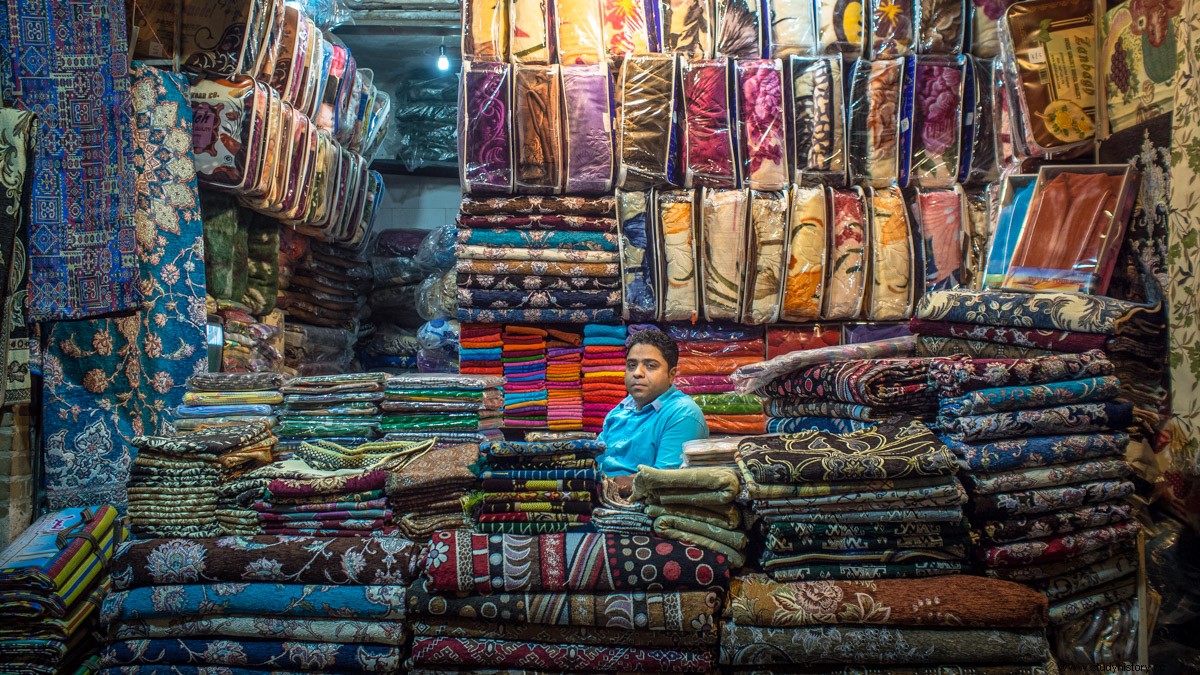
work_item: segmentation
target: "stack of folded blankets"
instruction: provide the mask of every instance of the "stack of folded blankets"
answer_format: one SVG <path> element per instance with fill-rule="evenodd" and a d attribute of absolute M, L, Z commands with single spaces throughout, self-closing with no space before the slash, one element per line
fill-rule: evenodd
<path fill-rule="evenodd" d="M 386 481 L 385 490 L 396 524 L 404 535 L 415 541 L 426 542 L 434 531 L 442 529 L 470 528 L 471 522 L 464 513 L 462 501 L 476 484 L 476 475 L 470 468 L 478 458 L 479 442 L 448 445 L 436 445 L 418 459 L 389 474 Z"/>
<path fill-rule="evenodd" d="M 622 494 L 620 487 L 614 477 L 604 476 L 598 494 L 598 506 L 592 511 L 592 524 L 597 531 L 628 535 L 652 535 L 654 518 L 646 514 L 646 505 L 641 502 L 631 501 L 627 495 Z"/>
<path fill-rule="evenodd" d="M 61 672 L 72 673 L 98 648 L 93 637 L 101 604 L 111 585 L 108 571 L 115 552 L 124 537 L 116 509 L 111 506 L 68 509 L 43 516 L 0 553 L 0 614 L 4 619 L 0 632 L 0 672 L 54 675 Z"/>
<path fill-rule="evenodd" d="M 1004 673 L 1008 675 L 1041 675 L 1055 671 L 1046 636 L 1046 605 L 1044 599 L 1019 584 L 971 576 L 957 576 L 934 579 L 909 579 L 776 582 L 759 573 L 732 579 L 728 616 L 731 620 L 722 627 L 720 661 L 726 672 Z"/>
<path fill-rule="evenodd" d="M 1019 359 L 976 359 L 960 356 L 937 361 L 929 374 L 940 396 L 939 425 L 946 442 L 960 458 L 971 497 L 971 524 L 979 539 L 977 553 L 989 576 L 1023 582 L 1045 592 L 1050 600 L 1050 621 L 1057 626 L 1136 595 L 1136 554 L 1131 552 L 1140 527 L 1129 499 L 1133 495 L 1132 468 L 1123 456 L 1130 437 L 1124 432 L 1132 423 L 1132 405 L 1115 401 L 1121 390 L 1112 364 L 1099 350 L 1082 353 Z"/>
<path fill-rule="evenodd" d="M 683 393 L 691 395 L 703 413 L 710 432 L 716 434 L 760 434 L 766 432 L 766 422 L 761 401 L 757 397 L 733 393 L 733 383 L 729 376 L 739 367 L 760 362 L 765 358 L 764 328 L 719 324 L 668 326 L 667 333 L 678 342 L 680 356 L 678 374 L 674 383 Z"/>
<path fill-rule="evenodd" d="M 569 533 L 534 535 L 485 535 L 457 531 L 436 533 L 427 549 L 423 574 L 409 591 L 409 614 L 414 635 L 409 672 L 503 669 L 508 672 L 711 672 L 717 667 L 717 630 L 729 578 L 728 567 L 713 552 L 658 538 L 598 533 Z"/>
<path fill-rule="evenodd" d="M 424 441 L 377 442 L 349 448 L 325 441 L 316 440 L 302 445 L 295 458 L 274 463 L 245 475 L 246 483 L 258 486 L 260 493 L 249 505 L 260 525 L 262 534 L 302 536 L 347 537 L 394 534 L 394 511 L 385 491 L 389 477 L 423 456 L 433 445 L 432 438 Z"/>
<path fill-rule="evenodd" d="M 415 370 L 417 353 L 419 349 L 415 329 L 421 323 L 414 304 L 405 311 L 396 311 L 397 304 L 412 303 L 429 270 L 416 260 L 422 240 L 429 234 L 429 230 L 397 229 L 383 232 L 375 243 L 370 262 L 372 284 L 369 299 L 373 310 L 371 319 L 375 325 L 374 335 L 360 342 L 359 357 L 363 369 L 393 372 L 400 370 Z"/>
<path fill-rule="evenodd" d="M 551 197 L 523 196 L 488 198 L 464 197 L 459 211 L 457 246 L 458 320 L 487 323 L 577 323 L 615 321 L 621 317 L 621 296 L 615 198 L 609 195 L 597 197 Z"/>
<path fill-rule="evenodd" d="M 583 429 L 582 359 L 583 355 L 582 336 L 577 332 L 557 330 L 548 330 L 547 345 L 547 369 L 546 384 L 548 399 L 547 427 L 556 431 L 574 431 Z"/>
<path fill-rule="evenodd" d="M 460 351 L 459 372 L 465 375 L 504 376 L 502 357 L 503 340 L 502 326 L 497 324 L 462 324 L 460 331 Z"/>
<path fill-rule="evenodd" d="M 597 440 L 569 440 L 565 441 L 535 442 L 496 441 L 482 444 L 476 468 L 479 476 L 478 492 L 468 500 L 468 507 L 475 521 L 475 530 L 483 532 L 534 534 L 568 531 L 590 525 L 594 499 L 601 478 L 595 458 L 604 453 L 605 445 Z"/>
<path fill-rule="evenodd" d="M 380 673 L 398 672 L 404 661 L 406 592 L 412 577 L 419 546 L 402 538 L 335 538 L 258 536 L 209 539 L 155 539 L 136 542 L 124 548 L 113 564 L 113 591 L 104 602 L 102 614 L 106 643 L 100 658 L 104 672 L 337 672 Z"/>
<path fill-rule="evenodd" d="M 432 435 L 445 431 L 475 432 L 500 429 L 502 423 L 504 393 L 501 388 L 505 382 L 502 377 L 447 374 L 408 374 L 388 378 L 382 408 L 383 412 L 382 431 L 386 433 L 399 432 L 424 432 Z"/>
<path fill-rule="evenodd" d="M 346 443 L 361 443 L 378 436 L 380 427 L 379 403 L 383 401 L 386 375 L 381 373 L 357 373 L 352 374 L 303 377 L 293 379 L 280 389 L 285 396 L 279 434 L 285 441 L 298 441 L 313 438 L 327 438 L 340 439 Z"/>
<path fill-rule="evenodd" d="M 223 534 L 220 489 L 248 471 L 274 461 L 277 440 L 265 422 L 258 421 L 243 425 L 212 427 L 189 433 L 172 436 L 137 436 L 130 441 L 138 451 L 131 468 L 128 486 L 128 521 L 132 536 L 139 538 L 168 537 L 211 537 Z"/>
<path fill-rule="evenodd" d="M 357 333 L 346 329 L 321 327 L 298 323 L 287 323 L 284 332 L 286 363 L 293 376 L 307 376 L 336 374 L 348 371 L 351 367 L 354 356 L 354 350 L 358 340 Z"/>
<path fill-rule="evenodd" d="M 389 324 L 378 326 L 369 339 L 359 343 L 358 356 L 360 366 L 366 370 L 392 373 L 415 372 L 418 364 L 417 356 L 421 349 L 416 330 Z"/>
<path fill-rule="evenodd" d="M 687 468 L 704 467 L 736 467 L 736 453 L 740 440 L 744 437 L 730 436 L 694 440 L 685 442 L 683 446 L 683 466 Z"/>
<path fill-rule="evenodd" d="M 276 311 L 261 318 L 255 317 L 242 305 L 220 305 L 213 313 L 220 317 L 223 330 L 222 371 L 241 373 L 277 370 L 285 364 L 285 343 L 282 327 L 282 312 Z"/>
<path fill-rule="evenodd" d="M 504 327 L 502 337 L 503 342 L 502 353 L 505 398 L 504 423 L 507 428 L 545 428 L 547 423 L 548 392 L 546 387 L 547 365 L 547 332 L 539 328 L 509 325 Z"/>
<path fill-rule="evenodd" d="M 776 581 L 905 578 L 951 574 L 968 570 L 969 528 L 962 509 L 967 495 L 955 475 L 958 466 L 956 456 L 923 423 L 912 418 L 896 417 L 864 430 L 842 434 L 814 430 L 776 436 L 748 437 L 740 443 L 737 460 L 753 510 L 762 519 L 766 547 L 761 560 L 763 569 Z"/>
<path fill-rule="evenodd" d="M 272 426 L 276 425 L 279 404 L 284 400 L 278 390 L 283 382 L 283 377 L 277 373 L 263 372 L 259 373 L 206 373 L 194 375 L 188 380 L 188 391 L 184 397 L 184 403 L 177 408 L 177 419 L 174 425 L 176 430 L 182 432 L 192 431 L 205 427 L 263 421 Z"/>
<path fill-rule="evenodd" d="M 910 336 L 868 343 L 834 346 L 788 353 L 764 362 L 740 368 L 734 375 L 739 392 L 756 394 L 766 399 L 767 431 L 771 433 L 790 433 L 814 429 L 841 432 L 863 429 L 897 414 L 905 414 L 932 421 L 936 413 L 936 398 L 927 381 L 928 366 L 933 359 L 910 357 L 916 339 Z"/>
<path fill-rule="evenodd" d="M 611 325 L 589 324 L 584 327 L 582 369 L 583 427 L 586 432 L 602 432 L 605 416 L 627 396 L 625 384 L 626 330 L 625 325 Z"/>
<path fill-rule="evenodd" d="M 741 511 L 734 502 L 741 490 L 741 483 L 735 470 L 721 467 L 661 470 L 641 465 L 633 481 L 632 501 L 646 503 L 646 516 L 654 518 L 653 530 L 656 535 L 690 544 L 720 553 L 720 559 L 733 568 L 744 567 L 748 538 L 740 528 L 743 520 Z"/>
<path fill-rule="evenodd" d="M 463 444 L 473 444 L 477 446 L 483 442 L 504 439 L 504 433 L 499 429 L 491 429 L 483 431 L 473 432 L 449 431 L 427 431 L 393 432 L 384 435 L 382 441 L 409 440 L 421 440 L 433 438 L 435 448 Z"/>
<path fill-rule="evenodd" d="M 278 306 L 287 312 L 289 323 L 303 324 L 347 331 L 357 343 L 360 326 L 373 310 L 367 306 L 366 301 L 373 284 L 372 270 L 368 261 L 347 249 L 311 241 L 306 252 L 296 264 L 290 276 L 281 277 Z M 371 298 L 374 310 L 381 315 L 389 315 L 394 306 L 374 306 L 376 295 L 372 293 Z M 305 365 L 289 363 L 293 368 Z"/>

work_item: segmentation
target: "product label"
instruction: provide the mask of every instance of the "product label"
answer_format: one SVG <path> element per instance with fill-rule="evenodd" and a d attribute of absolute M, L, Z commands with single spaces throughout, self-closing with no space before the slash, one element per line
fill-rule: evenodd
<path fill-rule="evenodd" d="M 1071 102 L 1089 111 L 1095 107 L 1095 69 L 1093 28 L 1089 24 L 1074 28 L 1049 32 L 1048 40 L 1043 37 L 1045 62 L 1044 67 L 1049 70 L 1052 99 Z"/>

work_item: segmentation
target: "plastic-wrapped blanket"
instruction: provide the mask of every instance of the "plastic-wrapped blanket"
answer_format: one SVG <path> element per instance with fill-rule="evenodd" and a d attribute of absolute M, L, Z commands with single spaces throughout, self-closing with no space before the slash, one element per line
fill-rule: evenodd
<path fill-rule="evenodd" d="M 694 321 L 698 311 L 697 301 L 698 291 L 693 204 L 694 194 L 690 191 L 657 192 L 657 209 L 662 231 L 667 286 L 664 295 L 665 306 L 661 319 L 671 321 Z"/>
<path fill-rule="evenodd" d="M 628 190 L 671 185 L 675 173 L 673 145 L 675 98 L 677 67 L 675 56 L 656 54 L 628 58 L 622 65 L 621 80 L 622 85 L 621 104 L 618 120 L 620 167 L 618 184 Z"/>
<path fill-rule="evenodd" d="M 654 231 L 649 222 L 653 206 L 647 203 L 652 193 L 620 191 L 617 195 L 620 226 L 623 279 L 623 318 L 627 321 L 652 321 L 656 317 L 658 300 L 655 285 L 656 281 L 655 252 L 653 248 L 657 242 L 657 237 L 650 236 Z"/>
<path fill-rule="evenodd" d="M 755 253 L 747 263 L 745 290 L 746 294 L 741 320 L 748 324 L 764 324 L 776 322 L 779 315 L 783 275 L 785 228 L 788 216 L 789 201 L 787 192 L 767 192 L 751 191 L 749 243 L 747 250 Z"/>
<path fill-rule="evenodd" d="M 797 188 L 792 191 L 787 264 L 781 312 L 781 318 L 786 321 L 810 321 L 819 317 L 825 288 L 826 263 L 828 240 L 826 198 L 826 191 L 822 188 Z"/>
<path fill-rule="evenodd" d="M 867 314 L 869 319 L 882 321 L 906 319 L 911 313 L 913 290 L 912 276 L 913 256 L 911 237 L 904 200 L 899 188 L 872 189 L 870 203 L 872 209 L 870 242 L 871 256 L 871 284 Z"/>
<path fill-rule="evenodd" d="M 609 72 L 606 65 L 592 66 L 567 66 L 562 69 L 563 91 L 565 102 L 565 140 L 567 148 L 566 191 L 570 193 L 601 193 L 611 190 L 613 175 L 613 143 L 611 110 L 612 104 Z"/>
<path fill-rule="evenodd" d="M 746 190 L 704 190 L 701 216 L 704 314 L 707 321 L 738 320 L 745 276 L 749 196 Z"/>
<path fill-rule="evenodd" d="M 833 238 L 831 257 L 832 266 L 828 271 L 828 285 L 826 289 L 823 317 L 829 319 L 853 319 L 860 314 L 866 288 L 866 233 L 865 229 L 866 213 L 862 190 L 857 188 L 852 190 L 832 190 Z"/>

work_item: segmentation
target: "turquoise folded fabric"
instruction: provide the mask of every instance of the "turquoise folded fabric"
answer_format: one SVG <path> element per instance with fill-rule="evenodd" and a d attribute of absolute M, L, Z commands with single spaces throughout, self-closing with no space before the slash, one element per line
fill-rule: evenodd
<path fill-rule="evenodd" d="M 155 586 L 115 592 L 106 597 L 101 612 L 101 623 L 146 619 L 163 619 L 184 616 L 214 616 L 257 615 L 280 618 L 327 618 L 334 615 L 343 618 L 404 619 L 406 588 L 402 586 L 327 586 L 263 583 L 243 584 L 208 584 Z"/>
<path fill-rule="evenodd" d="M 1108 401 L 1120 394 L 1120 382 L 1117 377 L 1105 376 L 1041 385 L 1003 387 L 977 390 L 958 397 L 942 399 L 939 405 L 939 414 L 947 419 L 965 415 L 976 415 L 1056 406 L 1069 404 Z"/>

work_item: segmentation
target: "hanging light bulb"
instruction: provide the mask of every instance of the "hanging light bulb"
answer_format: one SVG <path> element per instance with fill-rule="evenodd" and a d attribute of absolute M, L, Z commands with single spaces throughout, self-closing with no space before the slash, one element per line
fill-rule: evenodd
<path fill-rule="evenodd" d="M 445 71 L 449 70 L 450 66 L 449 60 L 447 56 L 444 44 L 439 47 L 439 55 L 437 61 L 437 68 L 441 71 Z"/>

